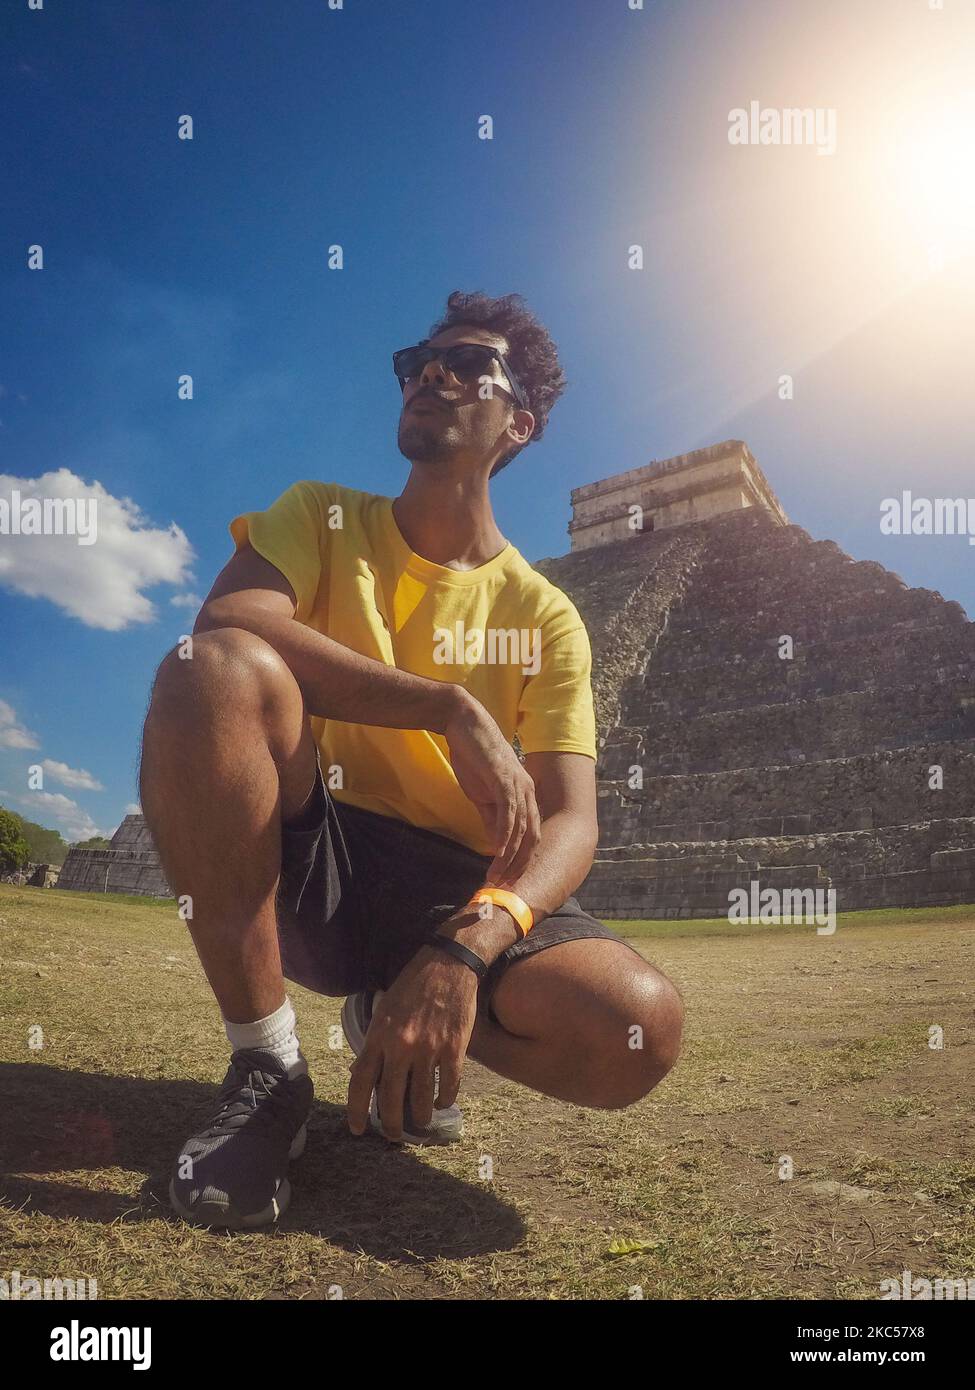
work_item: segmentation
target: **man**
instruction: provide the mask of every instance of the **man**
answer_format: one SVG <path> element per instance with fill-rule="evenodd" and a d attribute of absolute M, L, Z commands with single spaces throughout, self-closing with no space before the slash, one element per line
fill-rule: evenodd
<path fill-rule="evenodd" d="M 498 300 L 455 292 L 430 338 L 393 356 L 403 398 L 397 442 L 412 471 L 395 501 L 333 483 L 297 482 L 265 512 L 242 514 L 230 523 L 237 551 L 217 578 L 195 623 L 191 652 L 174 649 L 159 666 L 143 736 L 142 805 L 173 891 L 189 901 L 188 927 L 223 1017 L 233 1056 L 214 1112 L 177 1156 L 169 1196 L 184 1219 L 243 1229 L 272 1222 L 289 1202 L 288 1160 L 302 1151 L 312 1088 L 284 978 L 345 1000 L 342 1025 L 355 1056 L 348 1099 L 348 1127 L 359 1136 L 370 1124 L 392 1142 L 448 1142 L 462 1132 L 457 1096 L 465 1056 L 544 1094 L 584 1106 L 624 1107 L 644 1096 L 675 1064 L 683 1008 L 675 986 L 571 897 L 590 869 L 597 840 L 594 725 L 588 636 L 575 607 L 504 539 L 493 517 L 487 481 L 541 431 L 565 383 L 553 342 L 515 294 Z"/>

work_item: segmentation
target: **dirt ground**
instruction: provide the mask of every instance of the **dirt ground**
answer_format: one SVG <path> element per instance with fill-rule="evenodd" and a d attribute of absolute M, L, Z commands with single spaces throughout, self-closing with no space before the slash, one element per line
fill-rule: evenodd
<path fill-rule="evenodd" d="M 344 1099 L 350 1052 L 334 1045 L 340 1002 L 292 989 L 317 1094 L 306 1154 L 293 1167 L 294 1199 L 277 1231 L 242 1235 L 196 1231 L 171 1216 L 165 1199 L 170 1162 L 209 1104 L 228 1054 L 215 1004 L 173 905 L 2 885 L 0 889 L 0 1276 L 94 1278 L 101 1298 L 541 1298 L 550 1299 L 879 1298 L 882 1278 L 975 1278 L 975 1020 L 972 979 L 975 907 L 850 915 L 830 937 L 805 927 L 731 927 L 727 924 L 615 924 L 679 985 L 689 1012 L 684 1051 L 676 1069 L 647 1100 L 625 1111 L 590 1111 L 547 1100 L 468 1062 L 461 1096 L 466 1128 L 461 1144 L 438 1150 L 399 1150 L 374 1136 L 354 1140 L 344 1125 Z"/>

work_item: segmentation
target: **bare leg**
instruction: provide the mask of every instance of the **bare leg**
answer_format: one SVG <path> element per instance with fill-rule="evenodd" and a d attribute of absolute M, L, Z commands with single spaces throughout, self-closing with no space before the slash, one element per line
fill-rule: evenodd
<path fill-rule="evenodd" d="M 490 1002 L 500 1025 L 479 1014 L 468 1052 L 474 1059 L 499 1074 L 548 1095 L 580 1105 L 601 1108 L 623 1108 L 647 1094 L 675 1064 L 680 1048 L 684 1009 L 679 994 L 667 977 L 613 940 L 582 939 L 565 942 L 515 962 L 500 978 Z"/>
<path fill-rule="evenodd" d="M 294 820 L 311 797 L 316 771 L 315 747 L 300 690 L 288 666 L 265 641 L 240 629 L 218 629 L 194 637 L 191 660 L 171 651 L 159 666 L 144 729 L 140 781 L 143 810 L 173 893 L 191 898 L 190 932 L 205 972 L 226 1020 L 242 1024 L 269 1016 L 281 1006 L 286 995 L 278 947 L 275 899 L 280 871 L 280 822 Z"/>

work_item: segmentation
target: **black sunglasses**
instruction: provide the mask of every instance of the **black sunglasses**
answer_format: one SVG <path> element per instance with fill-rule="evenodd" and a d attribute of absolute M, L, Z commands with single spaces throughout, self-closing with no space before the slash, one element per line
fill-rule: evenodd
<path fill-rule="evenodd" d="M 429 340 L 422 340 L 417 345 L 394 352 L 392 360 L 394 373 L 399 381 L 401 390 L 405 390 L 406 381 L 419 375 L 428 363 L 438 359 L 458 380 L 467 382 L 488 374 L 492 360 L 498 362 L 511 386 L 515 400 L 522 409 L 528 409 L 527 398 L 500 349 L 480 344 L 458 343 L 444 349 L 429 346 Z"/>

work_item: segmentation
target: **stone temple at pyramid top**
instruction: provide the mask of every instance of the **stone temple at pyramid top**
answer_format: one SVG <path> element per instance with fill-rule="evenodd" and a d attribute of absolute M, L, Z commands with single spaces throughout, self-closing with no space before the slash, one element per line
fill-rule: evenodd
<path fill-rule="evenodd" d="M 779 525 L 789 525 L 788 518 L 758 463 L 743 440 L 730 440 L 667 459 L 656 461 L 571 490 L 573 515 L 568 527 L 573 552 L 647 533 L 707 520 L 752 507 L 763 507 Z"/>

